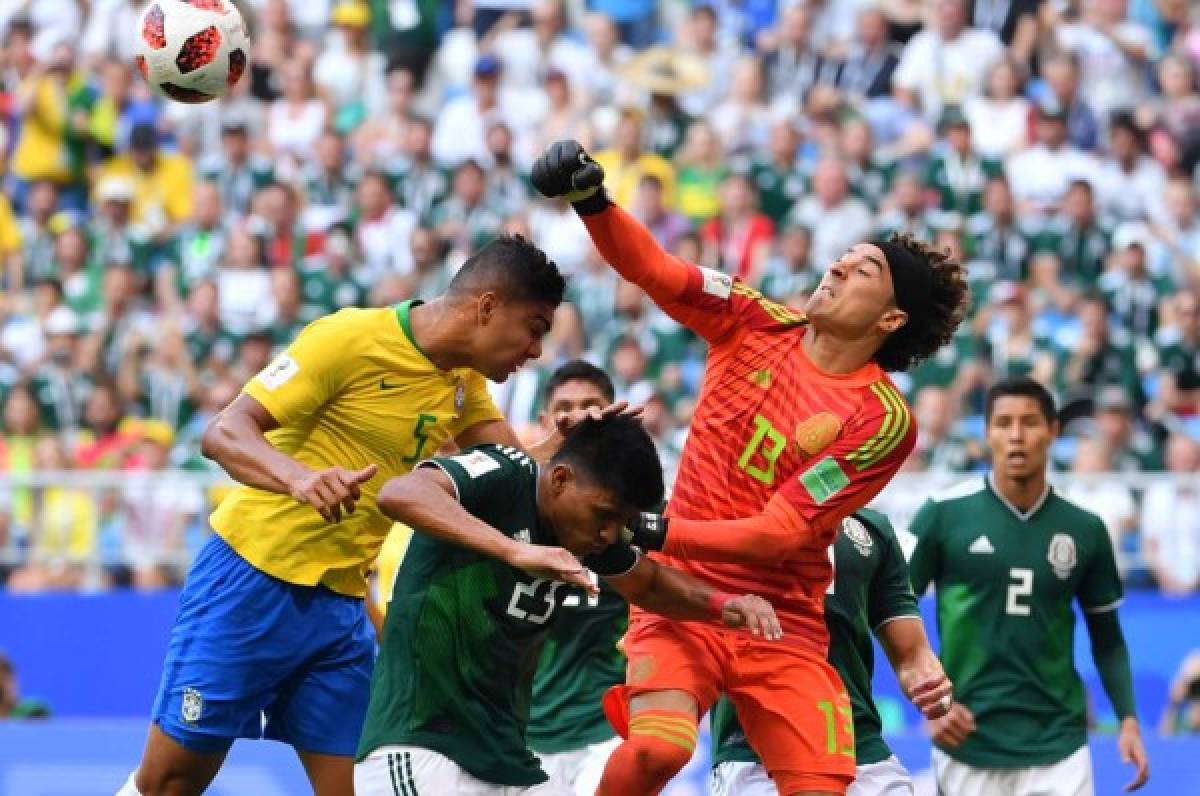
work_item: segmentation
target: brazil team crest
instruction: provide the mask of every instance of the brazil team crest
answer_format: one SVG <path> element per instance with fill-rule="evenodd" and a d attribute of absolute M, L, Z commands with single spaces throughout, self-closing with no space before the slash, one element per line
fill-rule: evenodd
<path fill-rule="evenodd" d="M 842 522 L 841 532 L 852 542 L 859 553 L 865 557 L 870 555 L 873 545 L 873 541 L 868 531 L 861 521 L 852 516 L 848 516 Z"/>
<path fill-rule="evenodd" d="M 1077 553 L 1075 541 L 1069 534 L 1060 532 L 1054 534 L 1050 541 L 1047 558 L 1056 576 L 1063 580 L 1069 578 L 1077 563 Z"/>
<path fill-rule="evenodd" d="M 183 690 L 183 695 L 181 711 L 181 716 L 186 723 L 193 725 L 199 721 L 202 715 L 203 709 L 203 699 L 200 693 L 196 689 L 188 687 Z"/>
<path fill-rule="evenodd" d="M 457 411 L 462 411 L 465 404 L 465 393 L 466 391 L 465 384 L 459 379 L 456 384 L 454 397 L 455 409 Z"/>

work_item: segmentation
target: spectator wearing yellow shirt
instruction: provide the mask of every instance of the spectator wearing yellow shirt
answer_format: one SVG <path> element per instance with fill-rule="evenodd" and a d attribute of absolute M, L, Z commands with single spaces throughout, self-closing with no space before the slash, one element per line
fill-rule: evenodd
<path fill-rule="evenodd" d="M 11 291 L 19 291 L 23 284 L 23 270 L 21 254 L 22 236 L 9 201 L 4 194 L 0 194 L 0 288 Z"/>
<path fill-rule="evenodd" d="M 615 202 L 624 206 L 633 206 L 638 184 L 645 175 L 656 176 L 661 182 L 667 208 L 674 209 L 676 200 L 676 175 L 674 167 L 662 156 L 642 151 L 642 119 L 639 111 L 628 109 L 621 114 L 616 131 L 614 147 L 597 153 L 594 158 L 603 168 L 605 175 L 605 186 Z"/>
<path fill-rule="evenodd" d="M 38 180 L 48 180 L 63 188 L 64 207 L 81 209 L 84 200 L 83 175 L 87 123 L 86 116 L 92 94 L 83 75 L 75 70 L 75 53 L 72 44 L 62 42 L 56 45 L 47 59 L 39 62 L 21 83 L 15 95 L 14 111 L 22 120 L 11 162 L 11 172 L 17 180 L 12 199 L 19 210 L 23 205 L 23 198 L 29 184 Z"/>
<path fill-rule="evenodd" d="M 140 227 L 148 238 L 165 240 L 175 226 L 187 220 L 191 216 L 194 187 L 194 172 L 191 160 L 179 154 L 159 151 L 157 130 L 152 124 L 138 123 L 131 130 L 129 152 L 112 158 L 102 166 L 95 182 L 98 186 L 108 177 L 125 177 L 131 180 L 134 186 L 133 222 Z"/>

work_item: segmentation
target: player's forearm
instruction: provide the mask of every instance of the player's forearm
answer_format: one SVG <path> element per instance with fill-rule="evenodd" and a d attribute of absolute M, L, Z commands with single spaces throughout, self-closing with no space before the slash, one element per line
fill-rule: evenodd
<path fill-rule="evenodd" d="M 899 616 L 888 620 L 876 629 L 876 634 L 895 672 L 924 670 L 935 664 L 940 670 L 940 664 L 929 643 L 922 620 L 919 616 Z"/>
<path fill-rule="evenodd" d="M 725 595 L 702 581 L 647 558 L 643 558 L 629 575 L 605 578 L 607 582 L 627 601 L 643 609 L 669 618 L 683 621 L 712 619 L 720 616 L 718 604 Z"/>
<path fill-rule="evenodd" d="M 688 286 L 689 266 L 661 248 L 647 229 L 631 215 L 617 205 L 610 204 L 605 210 L 589 214 L 581 214 L 581 218 L 598 250 L 606 261 L 624 278 L 640 287 L 660 306 L 676 302 Z"/>
<path fill-rule="evenodd" d="M 704 561 L 729 562 L 743 564 L 762 564 L 778 562 L 813 542 L 816 537 L 811 529 L 796 512 L 789 510 L 781 499 L 772 499 L 762 515 L 734 520 L 693 520 L 678 518 L 671 518 L 663 552 L 677 558 Z"/>
<path fill-rule="evenodd" d="M 1128 649 L 1123 636 L 1116 611 L 1106 611 L 1101 613 L 1085 614 L 1092 646 L 1093 658 L 1105 691 L 1109 698 L 1117 717 L 1121 719 L 1136 718 L 1136 710 Z"/>
<path fill-rule="evenodd" d="M 378 508 L 384 515 L 443 541 L 501 560 L 507 560 L 516 543 L 495 528 L 470 514 L 461 504 L 423 474 L 420 469 L 412 473 L 389 480 L 382 488 L 376 498 Z"/>
<path fill-rule="evenodd" d="M 274 448 L 266 439 L 263 432 L 248 415 L 234 412 L 222 412 L 211 421 L 202 438 L 202 454 L 219 464 L 237 481 L 248 486 L 284 495 L 291 494 L 291 485 L 310 472 L 309 468 Z"/>

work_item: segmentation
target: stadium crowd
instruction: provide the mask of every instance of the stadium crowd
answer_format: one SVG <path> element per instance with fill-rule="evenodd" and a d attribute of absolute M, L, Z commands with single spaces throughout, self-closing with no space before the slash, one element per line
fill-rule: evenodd
<path fill-rule="evenodd" d="M 192 107 L 158 100 L 133 70 L 138 0 L 16 0 L 0 10 L 0 585 L 16 591 L 176 584 L 205 531 L 215 474 L 198 449 L 204 424 L 309 321 L 344 307 L 435 296 L 470 253 L 499 232 L 528 235 L 569 275 L 570 301 L 558 312 L 541 361 L 494 388 L 495 399 L 518 427 L 533 429 L 542 383 L 555 364 L 582 355 L 610 371 L 620 398 L 646 404 L 645 419 L 670 473 L 681 449 L 702 368 L 703 346 L 604 265 L 568 204 L 540 199 L 527 182 L 532 159 L 554 140 L 578 138 L 606 169 L 609 191 L 679 257 L 732 273 L 770 297 L 800 307 L 827 264 L 864 236 L 905 231 L 949 249 L 969 265 L 974 311 L 951 346 L 897 381 L 914 407 L 921 436 L 905 471 L 938 480 L 983 467 L 982 392 L 997 377 L 1030 374 L 1053 390 L 1064 409 L 1064 433 L 1054 453 L 1068 496 L 1096 510 L 1108 525 L 1129 582 L 1187 595 L 1200 585 L 1200 14 L 1186 0 L 717 0 L 709 2 L 634 0 L 255 0 L 249 74 L 219 103 Z M 909 488 L 886 509 L 910 517 L 918 493 Z M 30 480 L 37 471 L 83 471 L 77 479 Z"/>

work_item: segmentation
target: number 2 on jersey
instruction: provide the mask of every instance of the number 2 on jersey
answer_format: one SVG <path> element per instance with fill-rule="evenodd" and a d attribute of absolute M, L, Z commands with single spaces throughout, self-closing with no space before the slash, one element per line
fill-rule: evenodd
<path fill-rule="evenodd" d="M 1012 581 L 1008 585 L 1005 609 L 1006 614 L 1017 616 L 1029 616 L 1031 612 L 1030 604 L 1019 602 L 1020 598 L 1027 598 L 1032 594 L 1034 572 L 1028 568 L 1011 568 L 1009 574 Z"/>

